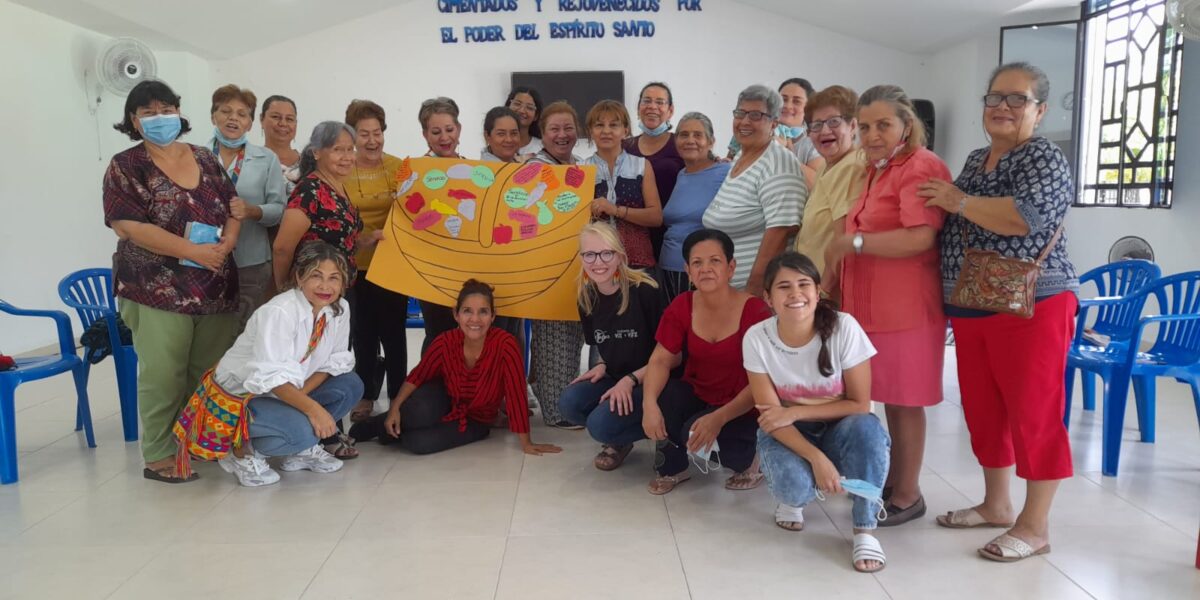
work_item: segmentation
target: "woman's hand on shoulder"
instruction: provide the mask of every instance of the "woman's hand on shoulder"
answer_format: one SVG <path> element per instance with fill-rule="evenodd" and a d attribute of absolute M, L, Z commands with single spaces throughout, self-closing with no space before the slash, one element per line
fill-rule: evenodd
<path fill-rule="evenodd" d="M 951 214 L 957 214 L 963 200 L 967 195 L 950 182 L 935 178 L 931 178 L 924 183 L 918 185 L 917 192 L 918 196 L 926 199 L 925 207 L 937 207 Z"/>

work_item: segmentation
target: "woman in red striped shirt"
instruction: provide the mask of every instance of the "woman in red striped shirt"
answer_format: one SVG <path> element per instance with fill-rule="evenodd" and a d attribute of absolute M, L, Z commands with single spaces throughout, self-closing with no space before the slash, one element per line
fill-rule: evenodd
<path fill-rule="evenodd" d="M 431 454 L 484 439 L 501 417 L 499 408 L 504 402 L 509 419 L 508 428 L 520 438 L 524 453 L 536 455 L 561 452 L 561 448 L 548 444 L 536 444 L 530 440 L 525 376 L 522 357 L 514 336 L 500 329 L 491 327 L 495 318 L 493 289 L 488 285 L 473 279 L 465 282 L 457 298 L 454 314 L 458 327 L 440 335 L 433 341 L 417 366 L 408 376 L 386 415 L 374 418 L 376 432 L 383 416 L 383 443 L 397 442 L 415 454 Z"/>

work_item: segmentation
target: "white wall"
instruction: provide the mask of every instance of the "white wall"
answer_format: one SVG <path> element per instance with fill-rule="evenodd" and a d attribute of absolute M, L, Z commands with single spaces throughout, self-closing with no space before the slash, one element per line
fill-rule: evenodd
<path fill-rule="evenodd" d="M 1188 108 L 1200 107 L 1200 43 L 1189 41 L 1185 47 L 1181 104 L 1184 108 L 1180 121 L 1177 149 L 1174 208 L 1168 210 L 1132 209 L 1103 207 L 1073 208 L 1068 214 L 1066 233 L 1070 256 L 1080 273 L 1107 262 L 1109 248 L 1119 237 L 1137 234 L 1150 242 L 1165 273 L 1200 269 L 1200 241 L 1194 232 L 1200 221 L 1200 173 L 1193 167 L 1200 163 L 1200 114 Z M 988 73 L 999 63 L 999 26 L 1074 19 L 1078 13 L 1076 9 L 1039 13 L 1026 13 L 982 31 L 970 40 L 939 52 L 930 58 L 932 93 L 938 113 L 936 150 L 957 175 L 970 151 L 986 145 L 981 121 L 982 111 L 979 98 L 985 91 Z M 1056 85 L 1052 83 L 1051 98 L 1060 99 L 1066 84 Z M 1051 115 L 1064 109 L 1056 100 L 1050 107 Z"/>
<path fill-rule="evenodd" d="M 111 155 L 131 145 L 128 139 L 110 128 L 120 119 L 124 99 L 105 93 L 95 118 L 89 113 L 82 82 L 82 72 L 106 37 L 4 0 L 0 0 L 0 54 L 4 60 L 0 113 L 4 116 L 6 143 L 0 146 L 0 214 L 4 214 L 0 234 L 0 297 L 20 307 L 66 309 L 57 296 L 57 282 L 69 272 L 86 267 L 110 266 L 116 238 L 102 223 L 101 178 Z M 186 113 L 195 117 L 190 141 L 207 139 L 210 129 L 203 115 L 211 88 L 207 63 L 187 53 L 157 52 L 159 73 L 183 98 Z M 52 344 L 56 338 L 51 321 L 0 315 L 0 353 L 17 353 Z M 76 321 L 75 336 L 82 334 Z"/>
<path fill-rule="evenodd" d="M 387 11 L 341 25 L 215 65 L 215 83 L 236 81 L 262 95 L 281 93 L 297 100 L 301 122 L 298 145 L 318 120 L 341 119 L 350 98 L 370 98 L 380 103 L 388 113 L 387 151 L 402 156 L 426 151 L 415 114 L 422 100 L 439 94 L 454 97 L 461 107 L 464 130 L 461 152 L 475 157 L 482 146 L 482 114 L 505 100 L 511 71 L 566 70 L 624 70 L 627 106 L 633 107 L 642 84 L 652 80 L 663 80 L 673 87 L 677 114 L 698 109 L 713 118 L 722 146 L 729 135 L 736 94 L 749 83 L 775 85 L 787 77 L 804 76 L 820 87 L 840 82 L 860 89 L 885 81 L 916 89 L 924 87 L 925 73 L 919 57 L 876 46 L 734 2 L 704 2 L 702 13 L 677 13 L 674 2 L 663 2 L 663 11 L 648 17 L 656 23 L 656 35 L 647 39 L 615 39 L 610 35 L 598 40 L 551 40 L 545 25 L 555 14 L 546 1 L 547 12 L 539 16 L 528 2 L 514 15 L 440 15 L 433 2 L 408 2 Z M 541 40 L 441 45 L 438 27 L 455 25 L 461 34 L 462 25 L 502 24 L 510 38 L 513 23 L 537 21 Z M 607 21 L 628 17 L 628 13 L 598 13 L 580 18 Z"/>

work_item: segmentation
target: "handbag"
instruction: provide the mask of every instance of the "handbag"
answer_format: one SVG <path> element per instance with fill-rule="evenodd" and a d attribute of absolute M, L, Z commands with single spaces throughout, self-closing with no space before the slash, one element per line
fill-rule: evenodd
<path fill-rule="evenodd" d="M 177 439 L 176 470 L 177 475 L 185 478 L 191 476 L 190 456 L 210 461 L 222 458 L 235 448 L 239 448 L 249 440 L 250 413 L 247 405 L 253 394 L 234 395 L 217 383 L 214 368 L 204 373 L 196 390 L 182 410 L 173 428 L 173 433 Z"/>
<path fill-rule="evenodd" d="M 1036 260 L 1011 258 L 994 251 L 976 249 L 967 247 L 964 252 L 960 274 L 949 300 L 950 304 L 963 308 L 1015 315 L 1027 319 L 1033 317 L 1036 297 L 1036 285 L 1043 263 L 1061 236 L 1063 224 L 1059 224 L 1054 234 Z M 962 227 L 964 241 L 969 239 L 965 218 Z"/>

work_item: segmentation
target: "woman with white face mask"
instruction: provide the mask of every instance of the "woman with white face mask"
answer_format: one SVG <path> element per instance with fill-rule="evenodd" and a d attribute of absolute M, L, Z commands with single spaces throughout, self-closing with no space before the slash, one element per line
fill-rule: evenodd
<path fill-rule="evenodd" d="M 234 256 L 238 268 L 239 290 L 239 318 L 243 327 L 253 312 L 273 295 L 272 250 L 267 228 L 279 225 L 286 205 L 286 182 L 277 156 L 266 148 L 248 143 L 248 135 L 253 126 L 253 115 L 257 100 L 253 92 L 229 83 L 215 90 L 212 97 L 211 118 L 214 128 L 213 136 L 208 145 L 217 157 L 236 187 L 238 198 L 231 202 L 232 215 L 243 222 Z"/>
<path fill-rule="evenodd" d="M 673 95 L 668 86 L 661 82 L 652 82 L 645 85 L 640 93 L 637 110 L 639 135 L 624 140 L 624 150 L 631 155 L 646 158 L 652 167 L 656 189 L 663 208 L 665 209 L 675 186 L 679 173 L 684 167 L 684 160 L 678 152 L 675 135 L 671 130 L 671 120 L 674 110 Z M 658 256 L 661 251 L 665 227 L 661 225 L 651 228 L 651 238 L 654 256 Z"/>
<path fill-rule="evenodd" d="M 115 155 L 105 173 L 103 187 L 104 220 L 119 238 L 114 259 L 114 284 L 122 318 L 132 330 L 134 347 L 142 367 L 138 380 L 139 411 L 143 427 L 144 478 L 170 483 L 182 483 L 196 478 L 180 476 L 175 467 L 176 441 L 171 431 L 178 413 L 196 387 L 200 377 L 232 344 L 238 332 L 238 283 L 233 255 L 242 224 L 232 213 L 237 191 L 216 157 L 210 150 L 177 141 L 178 136 L 191 130 L 187 120 L 180 116 L 180 99 L 164 82 L 152 80 L 139 83 L 127 96 L 122 121 L 113 127 L 140 143 Z"/>

